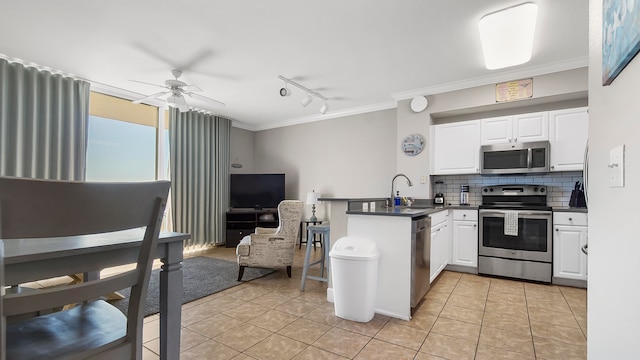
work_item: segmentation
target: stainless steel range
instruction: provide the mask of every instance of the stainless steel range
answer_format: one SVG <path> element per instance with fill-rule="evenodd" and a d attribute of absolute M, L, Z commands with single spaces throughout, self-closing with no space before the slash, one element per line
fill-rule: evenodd
<path fill-rule="evenodd" d="M 546 186 L 516 184 L 487 186 L 482 188 L 482 204 L 479 208 L 479 245 L 478 272 L 482 274 L 502 276 L 550 283 L 552 276 L 552 213 L 551 208 L 547 206 Z"/>

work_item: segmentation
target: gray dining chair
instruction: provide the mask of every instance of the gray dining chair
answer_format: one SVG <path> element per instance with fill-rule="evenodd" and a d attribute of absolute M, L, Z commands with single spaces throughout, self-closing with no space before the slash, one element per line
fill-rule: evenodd
<path fill-rule="evenodd" d="M 166 181 L 129 183 L 103 183 L 55 181 L 0 177 L 0 239 L 4 241 L 5 253 L 12 243 L 11 239 L 64 237 L 102 233 L 146 227 L 135 269 L 109 277 L 56 288 L 49 288 L 33 293 L 9 293 L 2 295 L 0 309 L 4 330 L 0 336 L 0 353 L 8 359 L 142 359 L 142 345 L 143 310 L 155 251 L 170 184 Z M 99 299 L 101 295 L 131 287 L 129 307 L 126 316 L 119 310 L 105 301 Z M 14 323 L 4 324 L 7 317 L 54 307 L 61 307 L 68 304 L 78 304 L 72 308 Z M 75 272 L 96 271 L 101 269 L 75 269 L 71 258 L 69 268 Z M 4 265 L 0 281 L 4 282 Z"/>

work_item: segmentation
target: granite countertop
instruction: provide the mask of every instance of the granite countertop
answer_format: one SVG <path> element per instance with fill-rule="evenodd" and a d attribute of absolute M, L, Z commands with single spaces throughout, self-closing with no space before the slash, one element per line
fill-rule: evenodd
<path fill-rule="evenodd" d="M 347 214 L 356 215 L 390 216 L 416 217 L 427 216 L 440 211 L 452 209 L 456 210 L 461 209 L 477 210 L 477 207 L 463 206 L 413 206 L 411 207 L 403 206 L 392 208 L 378 208 L 374 211 L 351 210 L 346 212 Z"/>
<path fill-rule="evenodd" d="M 318 201 L 325 201 L 329 202 L 334 201 L 360 201 L 364 202 L 371 201 L 384 201 L 388 199 L 389 198 L 343 198 L 335 197 L 337 198 L 329 197 L 322 197 L 318 198 Z"/>
<path fill-rule="evenodd" d="M 551 209 L 555 212 L 571 212 L 584 213 L 588 213 L 588 209 L 586 208 L 574 208 L 562 206 L 563 207 L 554 207 Z"/>

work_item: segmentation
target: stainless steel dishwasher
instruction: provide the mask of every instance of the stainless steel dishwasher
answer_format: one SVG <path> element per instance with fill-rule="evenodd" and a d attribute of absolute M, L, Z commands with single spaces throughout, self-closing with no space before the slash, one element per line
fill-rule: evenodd
<path fill-rule="evenodd" d="M 419 302 L 428 291 L 430 287 L 430 254 L 431 250 L 430 227 L 431 218 L 426 217 L 412 218 L 411 259 L 412 263 L 411 276 L 411 308 L 416 307 Z"/>

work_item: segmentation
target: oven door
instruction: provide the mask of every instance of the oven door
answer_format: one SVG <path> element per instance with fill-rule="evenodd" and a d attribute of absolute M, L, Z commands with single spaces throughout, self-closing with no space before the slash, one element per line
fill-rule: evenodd
<path fill-rule="evenodd" d="M 479 214 L 479 255 L 512 259 L 548 262 L 552 262 L 552 215 L 551 211 L 517 210 L 518 232 L 516 236 L 505 235 L 504 226 L 506 210 L 490 209 L 480 209 Z"/>

